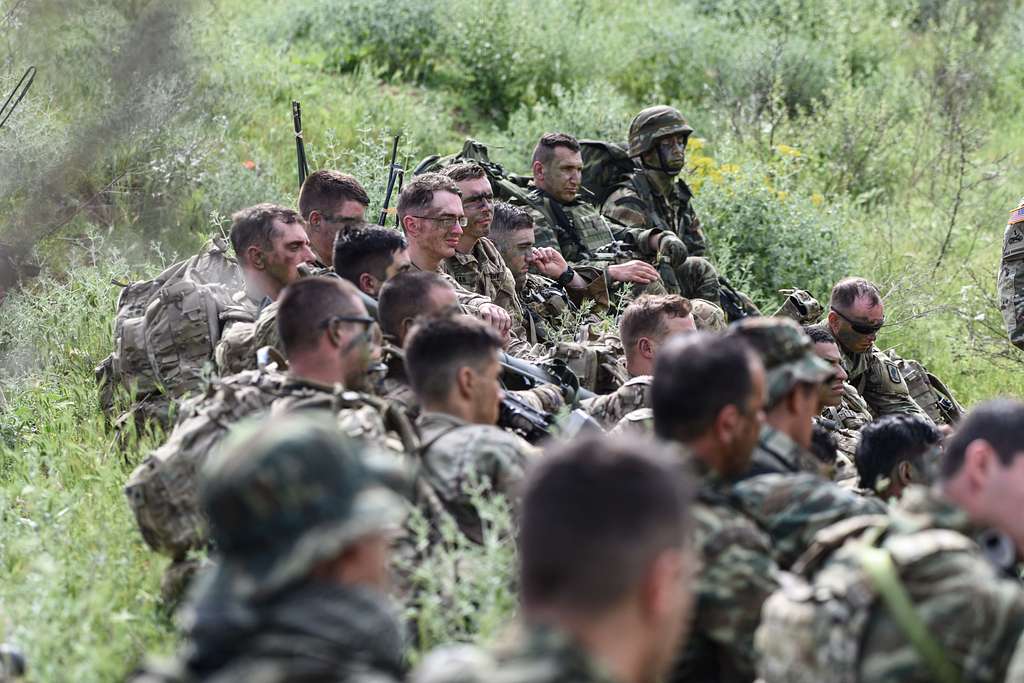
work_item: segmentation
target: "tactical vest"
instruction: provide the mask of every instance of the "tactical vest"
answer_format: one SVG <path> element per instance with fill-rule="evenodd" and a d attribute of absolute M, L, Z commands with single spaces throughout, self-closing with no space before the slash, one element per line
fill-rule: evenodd
<path fill-rule="evenodd" d="M 936 424 L 954 425 L 964 415 L 965 411 L 942 381 L 930 372 L 917 360 L 899 358 L 891 349 L 888 354 L 895 364 L 906 384 L 912 398 Z"/>
<path fill-rule="evenodd" d="M 686 183 L 678 179 L 674 185 L 678 206 L 673 208 L 671 202 L 655 190 L 644 172 L 640 171 L 634 174 L 621 185 L 633 191 L 637 194 L 644 206 L 644 212 L 650 227 L 657 228 L 675 233 L 683 240 L 691 256 L 702 256 L 706 250 L 706 244 L 702 234 L 695 232 L 696 216 L 691 207 L 692 193 Z"/>
<path fill-rule="evenodd" d="M 764 604 L 761 623 L 754 638 L 759 655 L 758 674 L 767 683 L 860 683 L 860 665 L 865 654 L 861 651 L 874 610 L 886 610 L 937 682 L 954 683 L 961 677 L 941 649 L 914 608 L 900 580 L 901 569 L 943 552 L 974 552 L 978 546 L 964 535 L 945 529 L 928 529 L 884 539 L 890 521 L 885 516 L 861 516 L 842 521 L 820 532 L 811 548 L 793 565 L 793 573 L 780 574 L 780 588 Z"/>
<path fill-rule="evenodd" d="M 538 192 L 530 194 L 532 206 L 541 213 L 554 232 L 558 242 L 558 248 L 568 262 L 586 259 L 608 248 L 615 240 L 610 224 L 592 207 L 581 202 L 560 206 L 571 225 L 566 226 L 557 221 L 557 214 L 551 205 L 554 200 Z"/>

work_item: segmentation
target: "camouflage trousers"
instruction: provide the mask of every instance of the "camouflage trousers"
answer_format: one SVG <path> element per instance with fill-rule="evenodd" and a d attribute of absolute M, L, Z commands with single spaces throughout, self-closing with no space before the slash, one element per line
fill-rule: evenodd
<path fill-rule="evenodd" d="M 719 282 L 717 272 L 712 264 L 706 259 L 701 257 L 689 256 L 682 265 L 674 269 L 675 276 L 678 283 L 679 294 L 688 299 L 702 299 L 717 304 L 719 300 Z"/>
<path fill-rule="evenodd" d="M 1011 342 L 1019 348 L 1024 349 L 1024 259 L 1004 260 L 1001 265 L 997 284 L 1001 310 L 1008 335 Z"/>

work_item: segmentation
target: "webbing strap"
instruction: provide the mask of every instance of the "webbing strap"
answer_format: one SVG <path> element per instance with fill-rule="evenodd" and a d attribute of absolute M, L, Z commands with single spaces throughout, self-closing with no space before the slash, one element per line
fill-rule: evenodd
<path fill-rule="evenodd" d="M 899 577 L 891 556 L 887 550 L 864 543 L 858 550 L 858 558 L 863 568 L 874 585 L 889 612 L 906 635 L 937 681 L 941 683 L 960 683 L 961 677 L 957 669 L 946 656 L 938 642 L 930 634 L 927 626 L 916 611 L 910 598 Z"/>

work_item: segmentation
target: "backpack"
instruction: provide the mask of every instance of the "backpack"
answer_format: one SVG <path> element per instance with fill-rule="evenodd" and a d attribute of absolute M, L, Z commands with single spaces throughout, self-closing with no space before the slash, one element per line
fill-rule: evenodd
<path fill-rule="evenodd" d="M 221 238 L 215 238 L 200 254 L 170 266 L 152 280 L 123 285 L 118 299 L 114 330 L 114 351 L 94 370 L 100 389 L 100 405 L 109 416 L 113 411 L 115 386 L 132 391 L 140 402 L 154 404 L 154 416 L 165 419 L 170 400 L 200 386 L 222 331 L 221 314 L 233 303 L 232 294 L 243 289 L 241 274 L 236 262 L 228 253 L 228 244 Z"/>
<path fill-rule="evenodd" d="M 629 156 L 625 147 L 616 143 L 594 140 L 579 140 L 583 162 L 582 187 L 587 192 L 581 193 L 586 199 L 600 210 L 607 199 L 618 186 L 627 180 L 637 169 L 635 162 Z"/>
<path fill-rule="evenodd" d="M 521 205 L 531 206 L 534 202 L 530 199 L 528 188 L 531 177 L 508 173 L 504 167 L 490 159 L 487 146 L 471 138 L 467 138 L 460 153 L 443 156 L 436 154 L 425 157 L 415 168 L 412 174 L 417 175 L 429 172 L 440 172 L 446 168 L 463 162 L 475 162 L 483 168 L 491 185 L 496 199 L 503 201 L 513 201 Z"/>
<path fill-rule="evenodd" d="M 912 398 L 936 424 L 955 425 L 966 412 L 958 402 L 945 384 L 916 360 L 899 358 L 892 349 L 886 353 L 896 366 L 906 383 Z"/>

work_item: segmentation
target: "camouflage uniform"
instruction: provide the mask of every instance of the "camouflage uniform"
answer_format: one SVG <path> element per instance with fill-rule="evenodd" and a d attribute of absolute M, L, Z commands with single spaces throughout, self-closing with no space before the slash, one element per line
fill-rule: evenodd
<path fill-rule="evenodd" d="M 1010 341 L 1019 348 L 1024 349 L 1024 198 L 1011 213 L 1004 233 L 1003 248 L 997 283 L 1001 311 Z"/>
<path fill-rule="evenodd" d="M 467 537 L 476 542 L 482 542 L 481 522 L 472 502 L 471 492 L 466 488 L 487 481 L 490 490 L 511 497 L 522 478 L 528 460 L 536 455 L 536 449 L 517 436 L 492 425 L 470 424 L 455 416 L 434 412 L 424 412 L 416 421 L 422 442 L 420 449 L 420 474 L 431 487 Z"/>
<path fill-rule="evenodd" d="M 149 668 L 134 681 L 216 681 L 220 683 L 306 681 L 388 682 L 404 678 L 403 643 L 399 626 L 385 596 L 370 587 L 311 577 L 315 566 L 340 555 L 350 543 L 370 533 L 384 533 L 400 525 L 406 505 L 380 483 L 380 476 L 370 470 L 359 446 L 334 429 L 329 415 L 292 416 L 257 429 L 251 426 L 232 438 L 233 444 L 206 466 L 202 488 L 203 508 L 208 513 L 218 554 L 216 565 L 202 578 L 194 598 L 182 616 L 188 642 L 173 665 Z"/>
<path fill-rule="evenodd" d="M 746 476 L 756 476 L 761 474 L 774 473 L 790 474 L 804 472 L 815 474 L 821 474 L 821 466 L 815 456 L 798 444 L 787 434 L 765 423 L 762 428 L 759 441 L 752 454 L 751 466 Z"/>
<path fill-rule="evenodd" d="M 858 354 L 849 352 L 840 345 L 844 366 L 849 376 L 849 382 L 863 398 L 875 418 L 890 414 L 914 414 L 930 420 L 927 415 L 911 396 L 907 385 L 896 364 L 889 355 L 885 354 L 873 345 L 867 352 Z"/>
<path fill-rule="evenodd" d="M 728 325 L 726 314 L 721 307 L 709 301 L 699 298 L 695 298 L 690 300 L 691 301 L 696 328 L 700 330 L 712 332 L 720 332 L 725 330 Z"/>
<path fill-rule="evenodd" d="M 581 402 L 581 407 L 586 411 L 605 429 L 611 429 L 628 414 L 638 409 L 651 407 L 650 396 L 650 388 L 653 377 L 649 375 L 641 375 L 630 379 L 613 393 L 592 397 Z"/>
<path fill-rule="evenodd" d="M 628 413 L 617 422 L 614 427 L 608 430 L 608 434 L 616 436 L 621 435 L 644 435 L 650 437 L 654 437 L 654 421 L 652 408 L 639 408 Z"/>
<path fill-rule="evenodd" d="M 557 338 L 554 330 L 563 327 L 566 314 L 578 316 L 579 312 L 578 307 L 585 297 L 576 290 L 566 290 L 548 277 L 527 272 L 523 286 L 518 292 L 519 299 L 522 305 L 527 338 L 531 344 L 556 342 Z M 599 319 L 591 313 L 581 324 L 597 323 Z"/>
<path fill-rule="evenodd" d="M 267 317 L 270 321 L 276 339 L 276 317 L 277 303 L 266 300 L 262 302 L 256 302 L 244 292 L 238 292 L 233 298 L 237 304 L 221 314 L 221 320 L 226 323 L 220 340 L 215 348 L 214 357 L 218 373 L 223 376 L 256 369 L 256 350 L 262 346 L 257 340 L 257 330 L 260 320 Z"/>
<path fill-rule="evenodd" d="M 1018 581 L 1002 579 L 973 538 L 979 530 L 971 526 L 966 514 L 934 491 L 911 486 L 891 516 L 863 516 L 847 520 L 820 531 L 811 549 L 794 567 L 794 573 L 766 603 L 756 641 L 759 654 L 758 671 L 765 682 L 807 683 L 827 680 L 841 683 L 886 681 L 917 682 L 943 680 L 987 682 L 1004 680 L 1015 648 L 1024 629 L 1024 594 Z M 913 645 L 905 628 L 914 621 L 935 652 L 924 657 L 927 646 Z M 909 608 L 894 607 L 896 599 L 885 599 L 883 590 L 905 596 Z M 936 672 L 940 669 L 949 671 L 945 677 Z"/>
<path fill-rule="evenodd" d="M 858 477 L 855 466 L 855 454 L 860 441 L 860 429 L 873 420 L 867 404 L 854 387 L 848 383 L 844 383 L 842 400 L 838 406 L 825 408 L 821 416 L 815 418 L 816 423 L 828 430 L 835 438 L 837 446 L 837 459 L 834 480 L 842 485 L 852 488 L 856 487 Z"/>
<path fill-rule="evenodd" d="M 451 257 L 444 259 L 441 264 L 442 271 L 454 278 L 463 288 L 489 298 L 492 302 L 508 311 L 514 318 L 522 319 L 523 315 L 522 309 L 516 290 L 514 278 L 494 244 L 485 237 L 481 237 L 475 244 L 470 253 L 464 254 L 457 252 Z"/>
<path fill-rule="evenodd" d="M 472 646 L 450 646 L 439 649 L 429 654 L 409 679 L 414 683 L 491 683 L 498 680 L 504 683 L 616 683 L 586 651 L 566 634 L 546 625 L 521 626 L 513 635 L 490 651 Z"/>
<path fill-rule="evenodd" d="M 673 683 L 692 681 L 753 681 L 755 657 L 752 638 L 759 622 L 762 603 L 778 586 L 776 577 L 778 570 L 771 553 L 771 540 L 758 526 L 736 509 L 728 494 L 731 484 L 710 471 L 700 462 L 684 451 L 684 465 L 688 471 L 695 471 L 702 476 L 696 502 L 693 506 L 695 548 L 699 549 L 702 567 L 695 586 L 696 610 L 691 634 L 669 680 Z"/>

